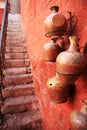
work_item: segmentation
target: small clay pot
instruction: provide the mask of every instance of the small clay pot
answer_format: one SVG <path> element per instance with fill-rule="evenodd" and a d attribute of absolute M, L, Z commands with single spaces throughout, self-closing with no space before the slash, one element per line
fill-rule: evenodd
<path fill-rule="evenodd" d="M 56 62 L 56 58 L 61 51 L 61 49 L 59 45 L 55 43 L 55 42 L 52 38 L 51 42 L 46 43 L 43 48 L 43 60 L 51 62 Z"/>
<path fill-rule="evenodd" d="M 45 35 L 49 37 L 55 36 L 59 36 L 64 35 L 67 29 L 67 21 L 64 15 L 63 15 L 59 13 L 58 14 L 59 7 L 57 6 L 53 6 L 49 9 L 51 9 L 52 13 L 46 18 L 44 22 L 46 34 Z"/>
<path fill-rule="evenodd" d="M 70 46 L 68 50 L 66 51 L 61 52 L 57 57 L 56 62 L 56 70 L 60 80 L 61 80 L 62 83 L 67 84 L 71 84 L 75 81 L 77 80 L 77 79 L 80 75 L 84 71 L 85 67 L 86 64 L 84 55 L 79 52 L 78 51 L 78 45 L 77 45 L 79 38 L 75 36 L 71 36 L 70 38 L 69 36 L 70 42 Z"/>
<path fill-rule="evenodd" d="M 70 86 L 65 84 L 62 84 L 57 76 L 55 76 L 51 78 L 47 81 L 47 87 L 48 93 L 52 102 L 57 103 L 62 103 L 66 102 L 68 97 L 69 97 L 69 94 Z"/>
<path fill-rule="evenodd" d="M 70 130 L 87 130 L 87 101 L 83 101 L 83 104 L 80 110 L 76 110 L 71 113 L 70 116 Z"/>

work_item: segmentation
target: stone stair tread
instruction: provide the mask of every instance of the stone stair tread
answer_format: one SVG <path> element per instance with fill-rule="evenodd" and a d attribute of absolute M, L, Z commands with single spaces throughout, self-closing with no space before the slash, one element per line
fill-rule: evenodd
<path fill-rule="evenodd" d="M 19 36 L 17 35 L 24 36 L 24 33 L 22 32 L 21 31 L 18 35 L 18 32 L 16 32 L 10 33 L 12 32 L 7 32 L 7 36 L 14 37 Z"/>
<path fill-rule="evenodd" d="M 29 102 L 33 102 L 33 101 L 37 100 L 35 96 L 33 95 L 29 96 L 27 96 L 15 97 L 11 98 L 13 97 L 9 98 L 6 98 L 3 102 L 3 104 L 8 105 L 8 106 L 13 105 L 24 104 Z"/>
<path fill-rule="evenodd" d="M 8 22 L 7 26 L 8 24 L 7 29 L 10 28 L 16 28 L 14 29 L 21 27 L 19 28 L 23 28 L 23 24 L 20 24 L 20 22 L 18 23 L 13 22 L 15 21 L 11 22 L 9 20 L 9 24 Z"/>
<path fill-rule="evenodd" d="M 22 26 L 21 27 L 17 26 L 12 26 L 14 27 L 8 27 L 7 30 L 8 32 L 12 32 L 13 34 L 13 32 L 22 31 L 24 34 L 24 30 Z"/>
<path fill-rule="evenodd" d="M 24 43 L 19 44 L 21 43 L 6 43 L 6 46 L 9 47 L 15 47 L 13 46 L 18 47 L 25 47 L 26 42 L 22 42 Z"/>
<path fill-rule="evenodd" d="M 19 40 L 13 40 L 15 41 L 6 40 L 6 44 L 10 43 L 12 44 L 16 43 L 14 44 L 22 44 L 26 43 L 26 40 L 25 39 L 21 40 L 23 39 Z"/>
<path fill-rule="evenodd" d="M 4 58 L 7 59 L 27 59 L 28 58 L 28 54 L 26 53 L 9 53 L 5 52 Z"/>
<path fill-rule="evenodd" d="M 22 22 L 20 14 L 15 14 L 9 13 L 8 16 L 8 21 L 17 21 L 20 22 L 18 21 Z"/>
<path fill-rule="evenodd" d="M 6 38 L 7 42 L 9 40 L 10 41 L 14 40 L 12 41 L 17 40 L 22 40 L 20 39 L 25 40 L 25 36 L 21 36 L 11 37 L 7 36 Z"/>
<path fill-rule="evenodd" d="M 8 23 L 7 30 L 10 29 L 16 29 L 21 28 L 19 29 L 24 29 L 23 24 L 14 24 Z"/>
<path fill-rule="evenodd" d="M 21 67 L 23 67 L 27 66 L 25 67 L 30 66 L 30 60 L 28 59 L 12 59 L 10 60 L 5 60 L 4 65 L 5 68 L 14 68 L 12 67 L 16 68 L 19 67 L 17 68 Z"/>
<path fill-rule="evenodd" d="M 25 52 L 23 53 L 27 52 L 27 48 L 22 46 L 23 47 L 13 47 L 9 46 L 7 47 L 6 45 L 5 50 L 5 52 L 9 52 L 18 53 Z"/>
<path fill-rule="evenodd" d="M 24 35 L 22 36 L 11 37 L 7 36 L 6 39 L 7 40 L 22 40 L 20 39 L 25 40 L 25 36 Z"/>
<path fill-rule="evenodd" d="M 26 84 L 22 85 L 24 84 L 20 85 L 12 85 L 4 87 L 3 90 L 5 90 L 16 89 L 20 89 L 21 88 L 22 89 L 26 87 L 26 88 L 30 87 L 28 88 L 34 88 L 34 87 L 33 83 L 29 83 L 31 84 Z"/>
<path fill-rule="evenodd" d="M 15 75 L 4 75 L 4 78 L 20 78 L 30 76 L 33 74 L 31 73 L 27 74 L 23 74 Z"/>
<path fill-rule="evenodd" d="M 24 112 L 20 114 L 20 113 L 15 114 L 11 114 L 5 115 L 5 120 L 4 118 L 5 121 L 2 127 L 2 130 L 3 130 L 3 126 L 4 128 L 5 126 L 5 130 L 8 130 L 6 128 L 8 128 L 10 130 L 41 130 L 40 126 L 41 128 L 41 116 L 39 111 L 38 110 L 36 111 L 30 112 L 28 111 Z M 35 128 L 38 127 L 37 129 Z"/>
<path fill-rule="evenodd" d="M 7 98 L 5 97 L 9 98 L 7 97 L 13 97 L 26 96 L 33 95 L 34 93 L 34 87 L 33 83 L 29 83 L 31 84 L 18 85 L 14 85 L 6 86 L 6 87 L 2 89 L 2 94 L 3 98 Z"/>
<path fill-rule="evenodd" d="M 26 111 L 26 110 L 33 111 L 38 109 L 38 101 L 37 97 L 34 96 L 34 95 L 30 95 L 28 96 L 14 97 L 12 97 L 4 99 L 1 109 L 1 112 L 4 114 L 9 114 L 10 112 L 10 114 L 14 113 L 18 113 Z"/>
<path fill-rule="evenodd" d="M 13 68 L 7 68 L 3 70 L 3 74 L 6 75 L 12 75 L 19 74 L 30 73 L 31 71 L 31 67 L 30 66 L 28 67 Z"/>
<path fill-rule="evenodd" d="M 33 82 L 33 77 L 31 72 L 30 74 L 26 74 L 12 75 L 5 75 L 3 80 L 3 84 L 4 86 L 9 85 L 13 85 L 26 84 Z"/>

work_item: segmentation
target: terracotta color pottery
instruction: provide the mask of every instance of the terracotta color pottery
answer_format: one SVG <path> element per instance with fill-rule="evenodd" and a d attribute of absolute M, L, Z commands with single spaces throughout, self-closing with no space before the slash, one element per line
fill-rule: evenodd
<path fill-rule="evenodd" d="M 46 18 L 44 22 L 46 34 L 47 37 L 56 36 L 64 35 L 66 31 L 67 27 L 67 22 L 65 16 L 59 13 L 58 14 L 59 7 L 57 6 L 53 6 L 49 9 L 51 9 L 52 13 Z"/>
<path fill-rule="evenodd" d="M 56 62 L 56 70 L 60 80 L 61 80 L 62 83 L 66 84 L 70 84 L 74 83 L 74 82 L 84 70 L 85 68 L 85 66 L 86 64 L 84 55 L 79 52 L 78 51 L 78 44 L 77 44 L 79 40 L 79 38 L 75 36 L 70 36 L 72 37 L 69 37 L 70 42 L 70 46 L 68 50 L 66 51 L 61 52 L 57 57 Z"/>
<path fill-rule="evenodd" d="M 69 89 L 70 89 L 69 85 L 62 84 L 59 79 L 59 78 L 55 76 L 51 78 L 47 81 L 47 87 L 48 93 L 52 102 L 57 103 L 62 103 L 66 102 L 68 97 L 69 97 Z"/>
<path fill-rule="evenodd" d="M 70 116 L 70 130 L 87 130 L 87 101 L 85 101 L 84 100 L 83 105 L 80 110 L 76 110 L 71 113 Z"/>
<path fill-rule="evenodd" d="M 51 40 L 51 42 L 46 43 L 43 48 L 43 59 L 50 62 L 56 62 L 56 58 L 59 53 L 60 53 L 61 49 L 59 45 L 54 42 L 54 40 Z"/>

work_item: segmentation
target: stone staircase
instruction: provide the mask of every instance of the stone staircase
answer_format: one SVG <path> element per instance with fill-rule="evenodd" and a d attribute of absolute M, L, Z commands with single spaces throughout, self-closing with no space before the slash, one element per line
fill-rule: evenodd
<path fill-rule="evenodd" d="M 5 46 L 4 63 L 3 76 L 4 74 L 3 81 L 3 87 L 2 92 L 3 102 L 1 107 L 1 111 L 4 116 L 2 125 L 1 130 L 41 130 L 41 120 L 40 113 L 38 107 L 38 101 L 35 95 L 34 90 L 33 80 L 32 75 L 30 63 L 29 58 L 27 53 L 26 42 L 24 34 L 23 26 L 20 14 L 8 14 L 8 20 L 7 33 Z"/>

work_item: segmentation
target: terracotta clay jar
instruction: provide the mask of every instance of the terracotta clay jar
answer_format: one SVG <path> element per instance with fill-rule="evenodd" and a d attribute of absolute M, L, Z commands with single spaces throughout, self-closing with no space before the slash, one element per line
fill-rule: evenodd
<path fill-rule="evenodd" d="M 59 45 L 54 42 L 56 41 L 52 39 L 51 42 L 46 43 L 43 48 L 43 60 L 45 60 L 51 62 L 56 62 L 56 58 L 57 56 L 61 51 L 61 49 Z"/>
<path fill-rule="evenodd" d="M 48 93 L 52 102 L 57 103 L 62 103 L 66 102 L 68 97 L 69 97 L 69 93 L 70 87 L 69 85 L 62 84 L 57 76 L 55 76 L 51 78 L 47 81 L 47 87 Z"/>
<path fill-rule="evenodd" d="M 70 36 L 72 37 L 69 37 L 70 42 L 70 46 L 68 50 L 66 51 L 61 52 L 57 57 L 56 62 L 56 70 L 60 80 L 61 80 L 62 83 L 66 84 L 70 84 L 74 83 L 74 82 L 79 76 L 84 71 L 85 67 L 86 64 L 84 55 L 79 52 L 78 51 L 78 44 L 77 44 L 79 40 L 79 38 L 75 36 Z"/>
<path fill-rule="evenodd" d="M 83 104 L 80 110 L 76 110 L 71 113 L 70 116 L 70 130 L 87 130 L 87 101 L 83 101 Z"/>
<path fill-rule="evenodd" d="M 49 9 L 51 9 L 52 13 L 46 18 L 44 22 L 46 34 L 44 34 L 48 37 L 56 36 L 60 36 L 65 34 L 67 29 L 67 22 L 65 16 L 62 14 L 58 13 L 59 7 L 57 6 L 53 6 Z"/>

